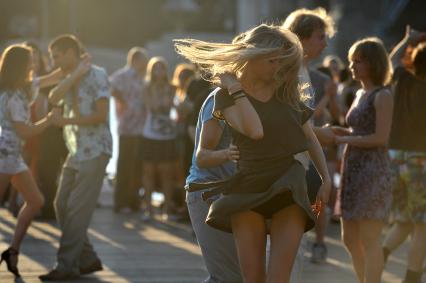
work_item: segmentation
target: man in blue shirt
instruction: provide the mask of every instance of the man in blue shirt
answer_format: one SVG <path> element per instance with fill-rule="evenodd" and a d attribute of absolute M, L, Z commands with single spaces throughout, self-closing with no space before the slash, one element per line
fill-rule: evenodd
<path fill-rule="evenodd" d="M 242 282 L 237 253 L 232 234 L 226 233 L 213 228 L 204 223 L 210 206 L 202 199 L 202 193 L 206 190 L 198 190 L 193 188 L 191 184 L 198 183 L 203 183 L 217 181 L 225 179 L 231 176 L 235 171 L 236 167 L 234 162 L 238 157 L 238 152 L 235 146 L 231 145 L 232 136 L 230 128 L 226 126 L 225 122 L 214 119 L 212 115 L 214 102 L 214 95 L 219 89 L 215 89 L 206 99 L 199 113 L 198 120 L 195 132 L 195 142 L 190 173 L 186 180 L 186 200 L 193 228 L 200 246 L 209 276 L 204 282 L 208 283 L 221 282 Z M 207 123 L 215 132 L 215 136 L 211 140 L 210 148 L 214 148 L 216 150 L 209 150 L 200 148 L 199 144 L 202 130 Z M 204 135 L 209 133 L 203 132 Z"/>

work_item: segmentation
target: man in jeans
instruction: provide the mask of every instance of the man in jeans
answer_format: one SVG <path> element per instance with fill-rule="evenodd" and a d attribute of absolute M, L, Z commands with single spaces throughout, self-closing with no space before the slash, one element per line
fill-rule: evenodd
<path fill-rule="evenodd" d="M 102 264 L 89 241 L 87 232 L 97 201 L 102 185 L 107 164 L 111 155 L 112 143 L 108 119 L 110 92 L 106 71 L 91 64 L 89 56 L 82 56 L 80 43 L 77 38 L 71 35 L 62 35 L 52 41 L 48 47 L 56 66 L 62 69 L 66 76 L 49 94 L 49 102 L 55 106 L 63 101 L 64 107 L 64 116 L 56 125 L 64 127 L 64 137 L 69 153 L 62 169 L 58 191 L 55 200 L 55 212 L 62 233 L 57 254 L 57 263 L 54 269 L 48 273 L 39 277 L 43 281 L 53 281 L 74 279 L 82 275 L 102 270 Z"/>
<path fill-rule="evenodd" d="M 231 161 L 233 158 L 232 152 L 236 157 L 236 150 L 230 147 L 232 137 L 230 127 L 226 126 L 225 122 L 214 119 L 212 115 L 214 100 L 214 94 L 218 89 L 208 96 L 201 108 L 199 113 L 197 125 L 195 131 L 195 141 L 193 157 L 189 175 L 186 180 L 186 200 L 193 228 L 197 238 L 209 276 L 209 277 L 202 282 L 209 283 L 231 283 L 242 282 L 236 248 L 232 234 L 226 233 L 213 228 L 204 223 L 210 206 L 202 199 L 202 193 L 206 190 L 200 190 L 193 185 L 196 183 L 203 183 L 222 180 L 232 176 L 236 169 L 235 164 Z M 215 140 L 213 140 L 211 146 L 214 150 L 201 149 L 199 145 L 202 127 L 208 123 L 216 128 L 222 134 L 217 135 Z M 197 157 L 197 150 L 200 150 Z"/>

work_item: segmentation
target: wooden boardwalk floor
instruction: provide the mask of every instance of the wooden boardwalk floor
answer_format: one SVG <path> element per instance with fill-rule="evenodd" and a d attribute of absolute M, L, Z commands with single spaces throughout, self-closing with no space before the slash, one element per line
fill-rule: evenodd
<path fill-rule="evenodd" d="M 90 230 L 90 237 L 94 246 L 104 263 L 104 271 L 85 277 L 73 282 L 112 282 L 116 283 L 133 282 L 153 282 L 164 283 L 168 282 L 179 283 L 201 282 L 206 275 L 200 251 L 193 236 L 191 228 L 188 224 L 169 223 L 158 221 L 148 223 L 142 222 L 138 214 L 114 214 L 110 208 L 98 208 L 95 213 Z M 46 272 L 54 263 L 60 232 L 54 222 L 43 222 L 35 221 L 31 227 L 22 247 L 19 267 L 23 278 L 19 282 L 40 282 L 37 276 Z M 302 283 L 356 283 L 350 260 L 339 239 L 339 228 L 337 224 L 332 224 L 328 230 L 327 243 L 329 250 L 329 257 L 326 264 L 320 265 L 314 265 L 309 262 L 309 252 L 306 252 L 303 278 Z M 405 270 L 405 264 L 407 247 L 405 243 L 390 259 L 383 276 L 383 283 L 400 283 Z M 13 231 L 14 220 L 6 210 L 0 209 L 0 250 L 5 249 Z M 14 282 L 13 278 L 6 270 L 5 263 L 0 268 L 0 283 Z M 309 239 L 313 240 L 313 234 L 308 234 Z"/>

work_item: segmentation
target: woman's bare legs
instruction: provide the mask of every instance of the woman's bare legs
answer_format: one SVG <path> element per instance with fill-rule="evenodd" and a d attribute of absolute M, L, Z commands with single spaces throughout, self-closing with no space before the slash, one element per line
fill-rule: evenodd
<path fill-rule="evenodd" d="M 359 282 L 364 283 L 365 269 L 365 251 L 360 239 L 360 229 L 358 221 L 350 220 L 346 220 L 342 219 L 342 230 L 341 228 L 342 239 L 352 259 L 352 263 Z"/>
<path fill-rule="evenodd" d="M 22 196 L 25 202 L 19 213 L 17 218 L 17 222 L 12 242 L 11 247 L 19 251 L 21 243 L 32 220 L 40 210 L 44 204 L 44 199 L 35 182 L 29 170 L 22 172 L 17 174 L 12 177 L 12 183 L 14 187 Z"/>
<path fill-rule="evenodd" d="M 414 227 L 414 231 L 413 236 L 409 245 L 408 258 L 407 265 L 407 269 L 416 272 L 421 272 L 423 268 L 423 263 L 426 256 L 426 247 L 425 243 L 426 235 L 426 223 L 416 223 Z"/>
<path fill-rule="evenodd" d="M 364 248 L 365 260 L 364 264 L 365 272 L 365 283 L 380 283 L 384 265 L 383 253 L 381 245 L 381 233 L 384 225 L 383 221 L 377 220 L 361 220 L 359 225 L 360 229 L 360 239 Z"/>
<path fill-rule="evenodd" d="M 267 283 L 273 283 L 278 282 L 289 283 L 291 272 L 301 239 L 303 235 L 307 217 L 303 209 L 297 205 L 292 205 L 274 214 L 271 223 L 270 235 L 271 237 L 271 249 L 267 279 Z"/>
<path fill-rule="evenodd" d="M 5 190 L 9 183 L 11 181 L 14 188 L 22 195 L 25 202 L 20 211 L 17 217 L 17 222 L 15 228 L 14 233 L 10 247 L 2 253 L 2 258 L 5 254 L 7 265 L 9 270 L 19 277 L 19 272 L 17 268 L 18 259 L 18 255 L 22 241 L 33 219 L 40 210 L 44 203 L 44 199 L 37 186 L 29 170 L 13 175 L 0 174 L 0 195 L 3 195 Z"/>
<path fill-rule="evenodd" d="M 234 214 L 231 219 L 234 238 L 235 239 L 242 275 L 245 283 L 265 283 L 265 263 L 266 241 L 266 229 L 264 217 L 256 212 L 250 211 L 245 211 Z"/>
<path fill-rule="evenodd" d="M 414 226 L 412 223 L 408 222 L 395 222 L 387 233 L 384 241 L 382 245 L 383 249 L 384 249 L 384 253 L 386 253 L 387 254 L 383 256 L 386 262 L 388 256 L 392 251 L 396 249 L 405 241 L 408 236 L 413 230 Z"/>
<path fill-rule="evenodd" d="M 380 281 L 384 266 L 383 253 L 381 245 L 381 233 L 383 226 L 383 222 L 379 220 L 342 220 L 342 235 L 343 241 L 351 256 L 354 268 L 360 283 L 379 283 Z"/>

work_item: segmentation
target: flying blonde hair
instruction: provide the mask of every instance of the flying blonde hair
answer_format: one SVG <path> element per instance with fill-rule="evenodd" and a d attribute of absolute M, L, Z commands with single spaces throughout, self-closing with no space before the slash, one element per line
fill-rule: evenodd
<path fill-rule="evenodd" d="M 192 62 L 198 65 L 205 79 L 214 83 L 219 83 L 219 75 L 228 72 L 240 77 L 248 61 L 261 56 L 279 53 L 275 58 L 280 58 L 281 65 L 274 77 L 277 87 L 276 94 L 280 100 L 285 100 L 297 108 L 298 102 L 307 100 L 299 90 L 299 71 L 302 63 L 303 49 L 296 35 L 289 31 L 279 26 L 273 25 L 262 24 L 251 29 L 236 36 L 231 43 L 221 43 L 207 42 L 194 39 L 180 39 L 174 40 L 175 44 L 176 52 Z"/>

